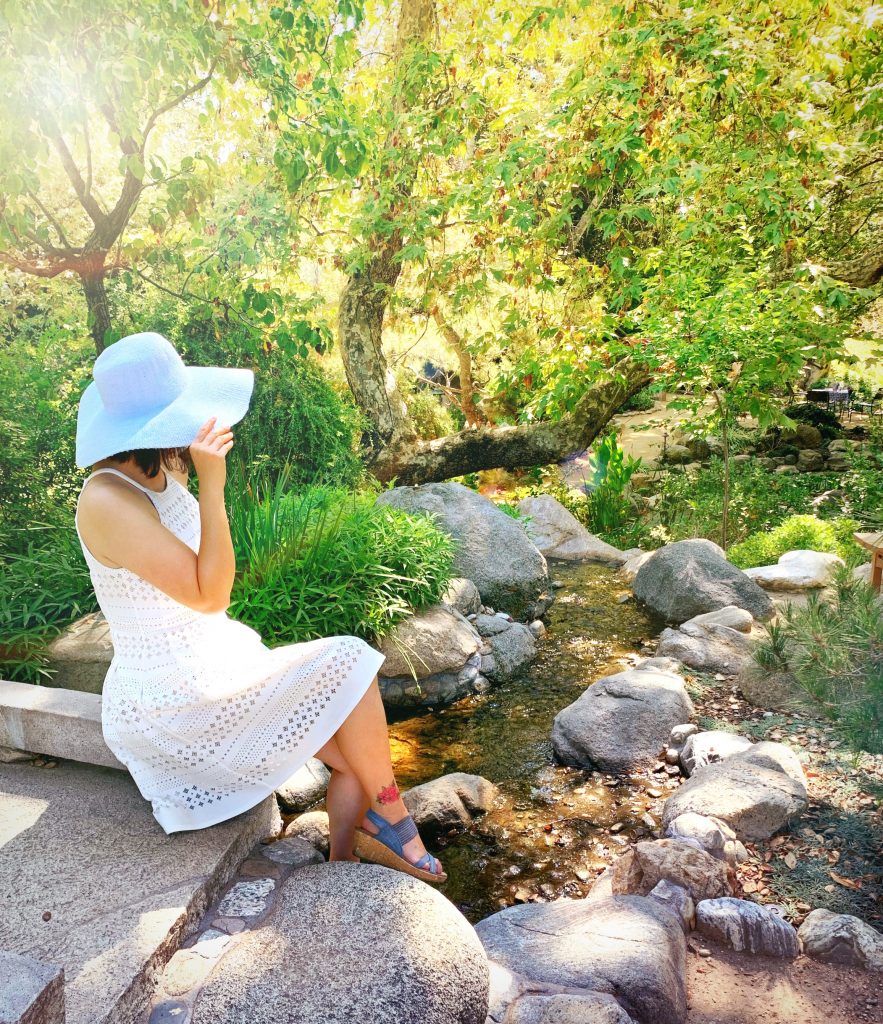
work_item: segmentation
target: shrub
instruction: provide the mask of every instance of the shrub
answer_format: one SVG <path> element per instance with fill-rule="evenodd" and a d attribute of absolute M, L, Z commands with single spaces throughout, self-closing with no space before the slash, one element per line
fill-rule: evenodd
<path fill-rule="evenodd" d="M 815 403 L 808 402 L 789 406 L 782 410 L 784 415 L 793 421 L 810 424 L 819 430 L 823 438 L 830 440 L 842 435 L 843 426 L 835 412 L 826 406 Z"/>
<path fill-rule="evenodd" d="M 771 530 L 754 533 L 745 540 L 731 547 L 726 555 L 734 565 L 743 568 L 774 564 L 787 550 L 806 549 L 837 554 L 851 564 L 858 564 L 862 557 L 861 550 L 851 536 L 860 526 L 855 520 L 844 518 L 825 521 L 810 515 L 795 515 L 788 518 Z"/>
<path fill-rule="evenodd" d="M 653 409 L 660 391 L 659 385 L 648 385 L 639 391 L 634 395 L 621 407 L 620 412 L 635 411 L 648 411 Z"/>
<path fill-rule="evenodd" d="M 53 528 L 43 530 L 44 536 L 34 538 L 34 529 L 28 531 L 31 539 L 20 553 L 8 553 L 0 562 L 0 676 L 33 683 L 45 674 L 44 650 L 47 643 L 73 620 L 97 607 L 88 572 L 73 528 Z"/>
<path fill-rule="evenodd" d="M 812 595 L 806 607 L 788 606 L 782 614 L 779 623 L 771 627 L 768 640 L 758 647 L 757 660 L 764 668 L 790 671 L 807 696 L 827 718 L 837 723 L 853 749 L 883 754 L 883 608 L 875 592 L 865 584 L 852 579 L 848 569 L 842 569 L 835 583 L 835 599 L 829 603 Z"/>
<path fill-rule="evenodd" d="M 310 487 L 298 494 L 288 490 L 284 477 L 272 483 L 266 479 L 232 489 L 237 496 L 231 508 L 231 529 L 239 567 L 231 605 L 231 614 L 259 631 L 267 644 L 297 642 L 324 636 L 346 634 L 370 639 L 381 637 L 412 610 L 436 602 L 449 584 L 453 567 L 453 542 L 427 517 L 376 504 L 371 494 L 356 494 L 329 487 Z"/>

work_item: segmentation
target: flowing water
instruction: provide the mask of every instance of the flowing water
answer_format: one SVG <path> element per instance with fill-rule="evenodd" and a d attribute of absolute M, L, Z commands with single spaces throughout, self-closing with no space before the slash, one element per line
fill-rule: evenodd
<path fill-rule="evenodd" d="M 598 566 L 559 562 L 549 565 L 553 576 L 563 584 L 547 616 L 547 634 L 538 642 L 538 657 L 520 676 L 482 696 L 470 696 L 450 706 L 391 723 L 396 772 L 403 789 L 456 770 L 482 775 L 496 783 L 502 792 L 498 806 L 464 833 L 435 837 L 430 846 L 442 857 L 449 879 L 443 891 L 473 922 L 516 902 L 587 894 L 595 875 L 632 840 L 650 832 L 658 820 L 658 810 L 673 784 L 664 770 L 621 777 L 562 767 L 555 762 L 549 737 L 556 713 L 572 702 L 598 677 L 622 670 L 661 626 L 631 600 L 621 602 L 630 593 L 617 571 Z"/>

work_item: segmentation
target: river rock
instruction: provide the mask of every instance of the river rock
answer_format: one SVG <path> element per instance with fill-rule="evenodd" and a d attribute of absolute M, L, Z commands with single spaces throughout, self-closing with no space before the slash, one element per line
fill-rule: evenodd
<path fill-rule="evenodd" d="M 696 769 L 746 750 L 753 745 L 751 740 L 733 733 L 722 730 L 713 730 L 692 735 L 688 738 L 681 752 L 680 765 L 687 776 L 691 776 Z"/>
<path fill-rule="evenodd" d="M 476 817 L 490 810 L 498 793 L 497 787 L 488 780 L 478 775 L 457 772 L 445 775 L 413 788 L 403 794 L 404 803 L 418 826 L 441 830 L 468 827 Z"/>
<path fill-rule="evenodd" d="M 883 972 L 883 934 L 855 916 L 835 913 L 820 908 L 812 911 L 807 915 L 798 932 L 806 954 L 817 959 L 855 966 Z"/>
<path fill-rule="evenodd" d="M 838 567 L 844 565 L 843 560 L 837 555 L 809 550 L 793 550 L 782 555 L 776 565 L 756 567 L 745 570 L 746 575 L 765 589 L 777 591 L 803 590 L 827 587 L 832 581 Z"/>
<path fill-rule="evenodd" d="M 664 832 L 679 815 L 691 812 L 721 820 L 731 827 L 740 839 L 762 839 L 770 837 L 807 806 L 806 784 L 789 776 L 775 758 L 759 749 L 766 744 L 754 744 L 750 749 L 697 770 L 665 803 L 662 822 Z"/>
<path fill-rule="evenodd" d="M 724 821 L 691 812 L 687 812 L 670 821 L 665 830 L 668 837 L 679 839 L 687 839 L 699 843 L 706 852 L 719 860 L 726 860 L 727 844 L 736 841 L 736 834 Z"/>
<path fill-rule="evenodd" d="M 812 449 L 803 449 L 798 452 L 798 458 L 797 467 L 800 472 L 818 472 L 824 469 L 825 465 L 825 459 L 823 455 L 820 451 Z"/>
<path fill-rule="evenodd" d="M 793 959 L 799 955 L 800 950 L 797 932 L 791 924 L 764 907 L 752 902 L 732 897 L 722 897 L 699 902 L 696 907 L 696 927 L 698 932 L 705 937 L 722 943 L 739 952 L 744 951 L 755 954 Z"/>
<path fill-rule="evenodd" d="M 685 445 L 674 443 L 676 444 L 669 444 L 664 451 L 662 461 L 667 464 L 676 465 L 680 465 L 688 463 L 692 461 L 694 456 L 690 449 Z"/>
<path fill-rule="evenodd" d="M 745 699 L 759 708 L 774 710 L 784 710 L 792 708 L 799 702 L 801 690 L 796 678 L 788 671 L 770 672 L 753 663 L 744 667 L 738 678 L 737 687 Z"/>
<path fill-rule="evenodd" d="M 455 577 L 450 582 L 439 602 L 466 616 L 480 612 L 481 608 L 481 598 L 477 588 L 473 581 L 464 577 Z"/>
<path fill-rule="evenodd" d="M 651 551 L 639 551 L 630 554 L 626 552 L 629 556 L 621 567 L 621 571 L 627 582 L 632 583 L 641 567 L 650 559 L 655 552 Z"/>
<path fill-rule="evenodd" d="M 693 706 L 686 691 L 683 677 L 671 672 L 642 668 L 628 670 L 597 680 L 573 703 L 559 713 L 553 722 L 552 739 L 555 755 L 562 763 L 579 767 L 591 767 L 610 772 L 625 772 L 654 763 L 674 726 L 688 721 L 693 716 Z"/>
<path fill-rule="evenodd" d="M 330 838 L 329 818 L 325 811 L 312 811 L 300 815 L 287 826 L 284 833 L 284 837 L 298 837 L 306 841 L 321 853 L 327 854 L 329 850 Z"/>
<path fill-rule="evenodd" d="M 508 628 L 498 633 L 488 635 L 486 639 L 492 650 L 493 664 L 484 673 L 496 682 L 510 678 L 536 657 L 536 639 L 532 631 L 521 623 L 513 622 L 508 624 Z"/>
<path fill-rule="evenodd" d="M 732 890 L 727 875 L 727 865 L 703 850 L 696 849 L 690 842 L 669 838 L 653 841 L 638 842 L 615 861 L 612 867 L 612 890 L 615 895 L 647 895 L 663 880 L 686 889 L 696 902 L 730 894 Z"/>
<path fill-rule="evenodd" d="M 615 995 L 622 1008 L 639 1024 L 682 1024 L 686 1017 L 686 943 L 680 920 L 657 900 L 636 896 L 618 896 L 595 900 L 560 899 L 546 904 L 529 904 L 507 908 L 478 923 L 476 930 L 493 964 L 531 981 L 536 988 L 563 987 L 578 995 L 583 990 Z"/>
<path fill-rule="evenodd" d="M 534 543 L 544 556 L 570 560 L 597 561 L 619 565 L 625 560 L 623 552 L 590 533 L 566 508 L 550 495 L 528 496 L 518 502 L 518 510 L 530 519 L 523 525 Z"/>
<path fill-rule="evenodd" d="M 727 561 L 718 545 L 703 538 L 676 542 L 662 547 L 646 560 L 637 573 L 633 586 L 635 596 L 668 622 L 680 624 L 700 614 L 734 606 L 747 610 L 755 619 L 766 620 L 772 616 L 774 609 L 770 597 L 743 572 Z"/>
<path fill-rule="evenodd" d="M 687 627 L 705 627 L 714 625 L 726 627 L 746 634 L 750 634 L 754 625 L 754 619 L 750 612 L 733 604 L 710 612 L 698 615 L 682 624 L 680 628 L 685 631 Z"/>
<path fill-rule="evenodd" d="M 373 865 L 341 863 L 306 867 L 294 873 L 278 893 L 272 916 L 263 928 L 242 933 L 211 974 L 196 998 L 191 1024 L 316 1024 L 351 1024 L 355 1021 L 382 1021 L 388 1024 L 484 1024 L 487 1012 L 489 980 L 487 960 L 474 931 L 457 909 L 435 889 L 405 874 Z"/>
<path fill-rule="evenodd" d="M 464 617 L 454 613 L 447 605 L 438 604 L 402 620 L 380 641 L 379 650 L 386 657 L 379 674 L 384 677 L 413 676 L 423 679 L 433 674 L 460 670 L 481 645 L 479 636 Z"/>
<path fill-rule="evenodd" d="M 286 812 L 293 813 L 302 811 L 323 798 L 330 778 L 330 771 L 322 762 L 315 758 L 311 758 L 284 783 L 276 789 L 276 795 L 282 807 Z"/>
<path fill-rule="evenodd" d="M 692 930 L 695 924 L 695 902 L 687 889 L 666 879 L 661 879 L 648 894 L 648 897 L 659 901 L 680 919 L 685 932 Z"/>
<path fill-rule="evenodd" d="M 439 527 L 456 541 L 455 560 L 456 572 L 474 581 L 485 604 L 504 609 L 519 618 L 534 609 L 539 598 L 550 587 L 546 559 L 530 539 L 523 526 L 488 499 L 458 483 L 448 482 L 408 487 L 397 487 L 382 492 L 377 499 L 378 503 L 391 505 L 409 512 L 432 513 Z"/>
<path fill-rule="evenodd" d="M 317 848 L 305 839 L 297 836 L 287 836 L 264 846 L 262 852 L 265 857 L 277 863 L 284 864 L 294 869 L 298 869 L 311 864 L 324 863 L 324 858 Z"/>
<path fill-rule="evenodd" d="M 697 671 L 731 674 L 737 674 L 753 663 L 754 642 L 749 634 L 714 622 L 698 623 L 702 616 L 686 621 L 680 628 L 666 628 L 661 634 L 656 651 L 657 655 L 670 657 Z"/>

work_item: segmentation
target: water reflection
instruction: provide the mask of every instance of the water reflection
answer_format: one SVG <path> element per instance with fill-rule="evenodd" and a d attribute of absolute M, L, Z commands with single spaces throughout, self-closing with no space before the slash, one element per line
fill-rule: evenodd
<path fill-rule="evenodd" d="M 648 834 L 658 819 L 660 806 L 671 785 L 667 775 L 650 772 L 625 779 L 558 766 L 553 759 L 550 738 L 553 717 L 598 677 L 620 670 L 643 642 L 658 633 L 658 624 L 632 601 L 621 602 L 629 592 L 618 573 L 605 567 L 558 563 L 552 566 L 553 575 L 564 583 L 549 614 L 547 635 L 539 642 L 539 656 L 522 676 L 482 696 L 469 697 L 447 708 L 392 723 L 391 731 L 397 776 L 405 788 L 455 770 L 479 774 L 493 780 L 502 790 L 501 805 L 465 834 L 436 838 L 449 878 L 444 891 L 474 921 L 514 902 L 586 894 L 597 872 L 634 838 Z"/>

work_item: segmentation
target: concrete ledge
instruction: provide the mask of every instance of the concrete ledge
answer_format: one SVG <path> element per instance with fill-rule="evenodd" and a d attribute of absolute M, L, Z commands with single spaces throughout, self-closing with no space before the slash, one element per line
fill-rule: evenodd
<path fill-rule="evenodd" d="M 64 972 L 62 967 L 41 962 L 30 957 L 0 950 L 0 1024 L 65 1024 L 64 981 Z"/>
<path fill-rule="evenodd" d="M 0 948 L 64 967 L 67 1024 L 142 1024 L 157 976 L 259 840 L 279 832 L 279 817 L 275 797 L 269 796 L 249 812 L 209 828 L 165 835 L 128 773 L 62 761 L 53 769 L 24 765 L 0 765 L 0 891 L 4 896 L 0 918 Z"/>
<path fill-rule="evenodd" d="M 48 646 L 48 666 L 52 675 L 45 685 L 54 686 L 100 694 L 113 657 L 113 650 L 108 623 L 99 611 L 77 620 Z"/>
<path fill-rule="evenodd" d="M 0 680 L 0 746 L 117 769 L 126 770 L 108 748 L 103 738 L 101 722 L 101 695 Z"/>

